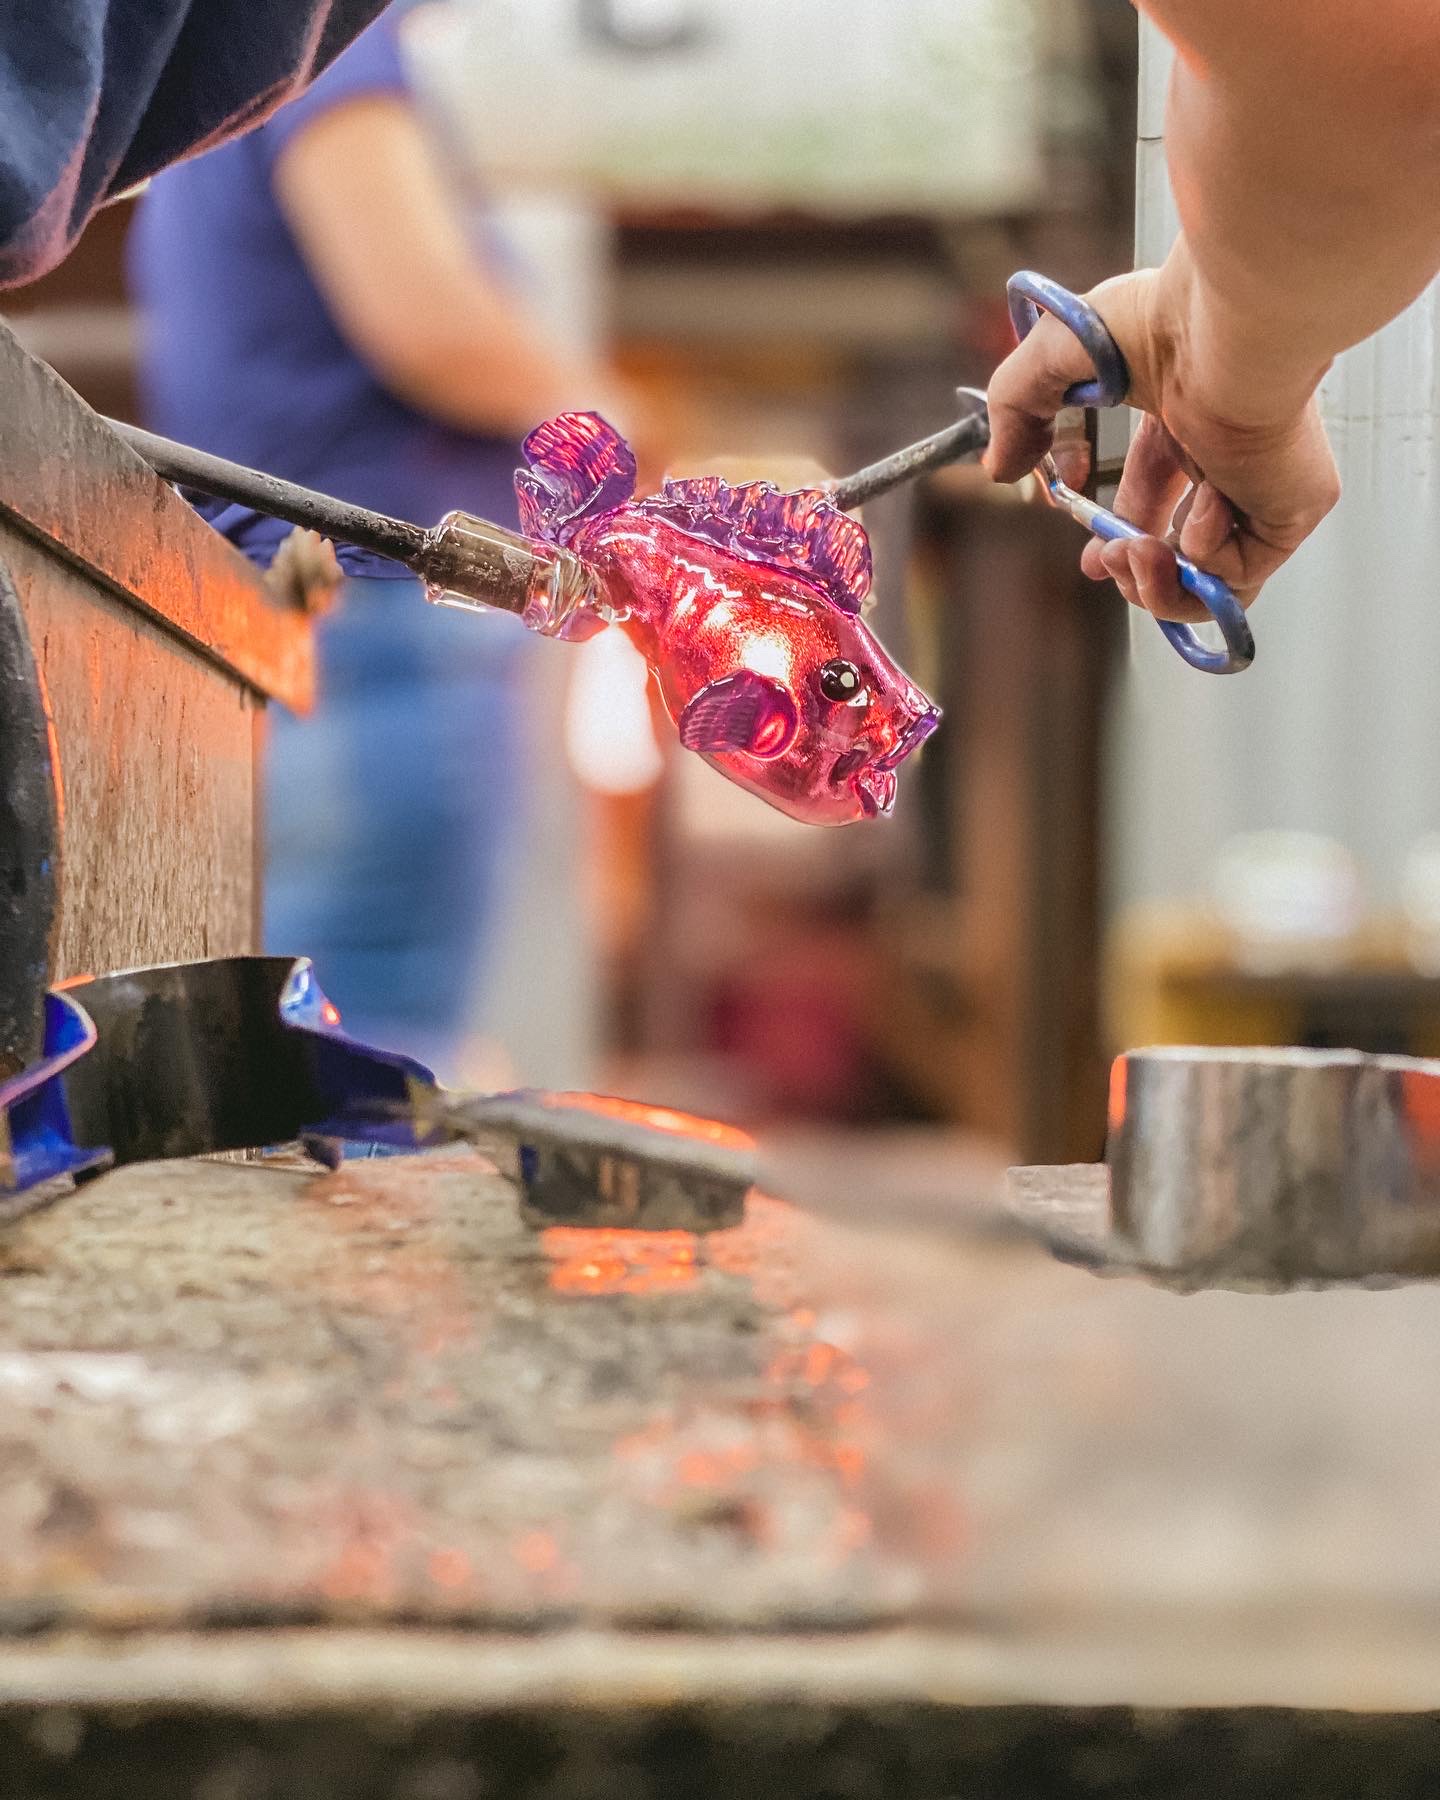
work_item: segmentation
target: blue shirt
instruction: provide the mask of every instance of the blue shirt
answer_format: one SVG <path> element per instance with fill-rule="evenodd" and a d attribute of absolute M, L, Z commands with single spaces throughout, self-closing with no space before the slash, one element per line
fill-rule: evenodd
<path fill-rule="evenodd" d="M 157 177 L 140 205 L 130 244 L 130 272 L 143 317 L 141 372 L 148 424 L 169 436 L 368 507 L 426 524 L 455 507 L 514 524 L 515 444 L 455 430 L 418 412 L 383 388 L 343 337 L 310 275 L 277 201 L 273 182 L 277 159 L 288 143 L 325 112 L 361 96 L 408 92 L 392 12 L 367 29 L 308 90 L 257 130 Z M 284 531 L 234 510 L 210 515 L 259 561 L 266 561 Z M 355 571 L 398 573 L 394 566 L 341 557 Z"/>
<path fill-rule="evenodd" d="M 59 263 L 99 205 L 189 152 L 244 128 L 297 92 L 379 13 L 385 0 L 0 0 L 0 288 L 32 279 Z"/>

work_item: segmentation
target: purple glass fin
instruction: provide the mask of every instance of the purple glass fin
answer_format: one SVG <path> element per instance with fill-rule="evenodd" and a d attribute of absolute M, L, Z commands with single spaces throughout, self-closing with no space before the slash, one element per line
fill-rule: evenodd
<path fill-rule="evenodd" d="M 732 487 L 720 477 L 665 482 L 660 495 L 641 502 L 641 509 L 732 553 L 788 570 L 813 583 L 844 611 L 858 614 L 871 587 L 872 563 L 867 535 L 860 523 L 835 507 L 819 489 L 784 492 L 763 481 Z"/>
<path fill-rule="evenodd" d="M 582 522 L 621 507 L 633 498 L 637 464 L 628 443 L 597 413 L 565 413 L 536 427 L 524 440 L 522 450 L 528 467 L 517 472 L 515 479 L 523 532 L 553 543 L 567 544 Z"/>

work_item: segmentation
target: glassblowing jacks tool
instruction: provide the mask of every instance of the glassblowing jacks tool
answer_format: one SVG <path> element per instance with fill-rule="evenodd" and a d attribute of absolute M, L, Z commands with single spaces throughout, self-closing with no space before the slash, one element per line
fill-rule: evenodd
<path fill-rule="evenodd" d="M 1129 389 L 1129 373 L 1121 350 L 1099 315 L 1086 301 L 1043 275 L 1023 270 L 1011 278 L 1007 290 L 1011 317 L 1018 339 L 1024 340 L 1044 310 L 1065 325 L 1085 348 L 1095 370 L 1095 378 L 1075 384 L 1065 395 L 1066 405 L 1091 409 L 1123 405 Z M 894 487 L 985 449 L 991 435 L 985 396 L 974 389 L 960 389 L 961 396 L 972 402 L 973 410 L 955 424 L 845 478 L 830 483 L 826 491 L 837 506 L 848 510 Z M 1245 613 L 1233 591 L 1219 578 L 1177 554 L 1177 572 L 1181 588 L 1201 602 L 1219 630 L 1224 647 L 1209 647 L 1188 624 L 1158 620 L 1162 633 L 1190 666 L 1207 673 L 1228 674 L 1250 667 L 1256 650 Z M 1046 497 L 1101 540 L 1140 539 L 1148 534 L 1064 483 L 1053 456 L 1047 455 L 1038 466 Z"/>

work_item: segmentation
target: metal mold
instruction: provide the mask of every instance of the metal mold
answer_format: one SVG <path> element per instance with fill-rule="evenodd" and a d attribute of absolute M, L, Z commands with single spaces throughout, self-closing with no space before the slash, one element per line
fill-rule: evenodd
<path fill-rule="evenodd" d="M 1280 1288 L 1346 1283 L 1433 1279 L 1440 1274 L 1440 1062 L 1347 1050 L 1160 1048 L 1134 1051 L 1118 1059 L 1112 1073 L 1110 1126 L 1105 1165 L 1012 1170 L 1009 1193 L 1016 1213 L 1060 1254 L 1098 1268 L 1142 1273 L 1185 1287 L 1232 1285 Z"/>

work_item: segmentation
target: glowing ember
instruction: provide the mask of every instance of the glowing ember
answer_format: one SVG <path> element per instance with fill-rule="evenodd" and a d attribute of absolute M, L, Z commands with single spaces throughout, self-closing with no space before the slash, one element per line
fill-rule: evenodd
<path fill-rule="evenodd" d="M 935 729 L 940 712 L 891 659 L 859 614 L 871 579 L 870 548 L 863 528 L 814 489 L 785 494 L 763 482 L 732 488 L 718 477 L 666 482 L 659 496 L 635 502 L 635 460 L 624 440 L 595 414 L 566 414 L 533 430 L 523 446 L 528 467 L 516 475 L 523 523 L 529 534 L 572 549 L 597 575 L 608 612 L 593 621 L 597 630 L 613 619 L 625 630 L 651 668 L 682 743 L 734 781 L 802 822 L 836 826 L 892 810 L 899 764 Z"/>
<path fill-rule="evenodd" d="M 615 1231 L 551 1226 L 541 1234 L 541 1246 L 550 1264 L 547 1283 L 553 1292 L 575 1295 L 631 1294 L 644 1295 L 675 1291 L 693 1286 L 698 1276 L 696 1240 L 692 1234 L 678 1231 L 656 1232 Z"/>
<path fill-rule="evenodd" d="M 1409 1128 L 1411 1152 L 1419 1169 L 1431 1176 L 1440 1171 L 1440 1090 L 1431 1075 L 1423 1069 L 1406 1069 L 1400 1075 L 1403 1115 Z"/>
<path fill-rule="evenodd" d="M 432 1582 L 441 1588 L 454 1590 L 469 1585 L 473 1577 L 473 1567 L 470 1557 L 462 1551 L 454 1549 L 441 1549 L 433 1552 L 428 1559 L 427 1571 Z"/>
<path fill-rule="evenodd" d="M 1125 1123 L 1127 1099 L 1127 1065 L 1124 1057 L 1116 1057 L 1111 1067 L 1108 1092 L 1107 1123 L 1111 1133 L 1118 1133 Z"/>
<path fill-rule="evenodd" d="M 513 1555 L 522 1568 L 533 1574 L 542 1574 L 555 1568 L 559 1562 L 559 1547 L 551 1534 L 542 1530 L 533 1530 L 523 1535 L 513 1546 Z"/>
<path fill-rule="evenodd" d="M 659 1416 L 614 1441 L 613 1452 L 628 1489 L 662 1511 L 691 1525 L 730 1531 L 767 1552 L 803 1553 L 826 1566 L 838 1566 L 862 1553 L 874 1535 L 868 1500 L 867 1447 L 876 1427 L 865 1395 L 871 1384 L 870 1371 L 843 1345 L 816 1335 L 817 1317 L 809 1307 L 791 1306 L 774 1319 L 778 1340 L 757 1373 L 757 1386 L 725 1417 L 682 1409 Z M 706 1261 L 726 1264 L 748 1281 L 740 1240 L 754 1233 L 754 1219 L 741 1230 L 706 1239 Z M 776 1271 L 773 1259 L 765 1255 L 758 1266 L 762 1285 L 768 1287 Z"/>

